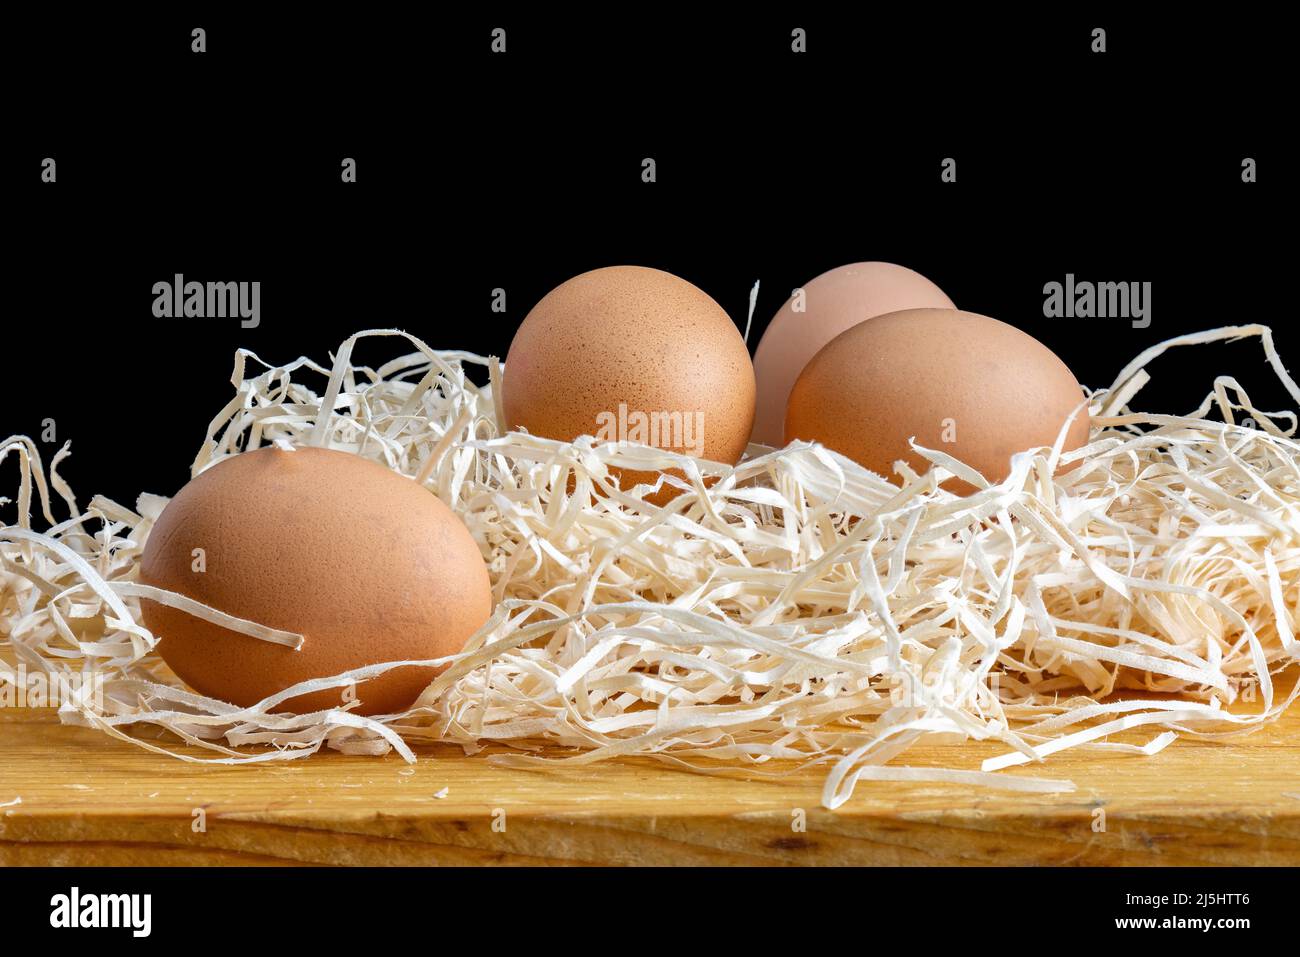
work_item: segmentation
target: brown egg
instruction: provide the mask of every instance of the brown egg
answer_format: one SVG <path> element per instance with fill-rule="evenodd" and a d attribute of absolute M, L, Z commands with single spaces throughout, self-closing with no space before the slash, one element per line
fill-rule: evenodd
<path fill-rule="evenodd" d="M 892 464 L 900 458 L 922 473 L 930 464 L 910 450 L 907 440 L 955 456 L 995 483 L 1008 475 L 1011 455 L 1029 448 L 1052 445 L 1066 419 L 1085 399 L 1079 384 L 1065 364 L 1037 340 L 1008 324 L 977 314 L 941 309 L 898 311 L 858 325 L 837 336 L 810 361 L 791 391 L 784 438 L 817 441 L 897 483 Z M 1065 451 L 1087 443 L 1089 422 L 1086 409 L 1079 412 L 1066 436 Z M 973 486 L 959 479 L 944 484 L 954 491 L 969 492 Z"/>
<path fill-rule="evenodd" d="M 913 308 L 955 308 L 948 296 L 927 278 L 907 268 L 884 262 L 860 262 L 837 267 L 821 274 L 801 287 L 802 297 L 789 299 L 771 320 L 760 341 L 753 360 L 758 392 L 752 441 L 776 447 L 782 446 L 788 397 L 800 373 L 815 354 L 840 333 L 861 322 L 886 313 Z"/>
<path fill-rule="evenodd" d="M 412 480 L 354 454 L 316 448 L 262 448 L 223 461 L 194 477 L 166 506 L 147 539 L 140 566 L 142 583 L 175 591 L 231 615 L 305 636 L 298 651 L 240 634 L 152 601 L 141 600 L 145 624 L 160 640 L 157 650 L 176 674 L 200 693 L 245 707 L 300 681 L 394 660 L 425 660 L 456 653 L 489 616 L 492 604 L 489 579 L 480 551 L 462 521 L 433 494 Z M 408 708 L 437 673 L 434 669 L 409 667 L 392 670 L 355 687 L 362 714 L 390 713 Z M 276 709 L 303 713 L 342 705 L 345 689 L 329 689 L 292 698 Z"/>
<path fill-rule="evenodd" d="M 547 294 L 527 315 L 512 341 L 504 372 L 503 404 L 508 427 L 567 442 L 586 434 L 605 441 L 629 441 L 729 464 L 737 462 L 746 448 L 753 420 L 755 395 L 754 373 L 743 337 L 728 315 L 713 299 L 692 284 L 667 272 L 638 266 L 617 266 L 592 270 L 568 280 Z M 626 470 L 620 477 L 621 488 L 656 481 L 658 473 Z M 677 493 L 667 487 L 651 499 L 661 504 Z"/>

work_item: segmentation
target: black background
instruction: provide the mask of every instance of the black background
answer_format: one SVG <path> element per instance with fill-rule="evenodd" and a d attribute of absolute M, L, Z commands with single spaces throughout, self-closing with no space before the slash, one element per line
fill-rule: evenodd
<path fill-rule="evenodd" d="M 1016 324 L 1051 346 L 1088 386 L 1103 386 L 1146 345 L 1195 329 L 1259 321 L 1274 326 L 1284 358 L 1298 354 L 1276 144 L 1285 111 L 1276 85 L 1281 29 L 1259 19 L 1139 19 L 1106 10 L 1086 14 L 854 13 L 832 7 L 705 12 L 692 7 L 659 6 L 617 14 L 544 11 L 362 17 L 304 10 L 281 21 L 196 11 L 158 16 L 38 19 L 12 27 L 14 110 L 4 178 L 10 237 L 5 393 L 0 432 L 38 435 L 48 416 L 75 453 L 62 470 L 83 499 L 97 491 L 131 504 L 140 490 L 171 494 L 184 482 L 208 421 L 227 399 L 234 349 L 244 346 L 277 365 L 305 354 L 323 362 L 347 335 L 362 328 L 400 326 L 436 346 L 503 355 L 523 315 L 550 288 L 585 269 L 625 262 L 665 268 L 705 288 L 743 327 L 750 285 L 763 282 L 749 345 L 795 286 L 836 265 L 875 258 L 910 266 L 937 282 L 959 306 Z M 1219 374 L 1236 375 L 1264 407 L 1288 405 L 1254 342 L 1182 350 L 1159 361 L 1141 406 L 1174 413 L 1194 408 Z M 152 317 L 152 283 L 180 274 L 202 281 L 262 281 L 262 324 Z M 1151 281 L 1153 324 L 1141 330 L 1124 320 L 1044 319 L 1042 286 L 1069 273 L 1085 281 Z M 378 363 L 401 348 L 392 340 L 359 348 L 359 360 Z M 789 52 L 791 27 L 808 29 L 808 54 Z M 1109 52 L 1090 53 L 1091 28 L 1107 27 Z M 341 157 L 358 160 L 358 183 L 339 182 Z M 1259 161 L 1260 183 L 1241 183 L 1242 157 Z M 40 183 L 40 159 L 57 158 L 58 183 Z M 190 52 L 192 26 L 208 29 L 208 53 Z M 508 53 L 490 53 L 489 31 L 507 28 Z M 957 183 L 940 182 L 940 160 L 957 159 Z M 642 183 L 640 161 L 655 157 L 659 181 Z M 489 310 L 494 287 L 507 291 L 507 314 Z"/>

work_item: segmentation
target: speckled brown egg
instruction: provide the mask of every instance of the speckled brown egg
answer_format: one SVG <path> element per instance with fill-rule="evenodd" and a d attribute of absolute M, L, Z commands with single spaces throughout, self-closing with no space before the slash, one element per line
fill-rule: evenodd
<path fill-rule="evenodd" d="M 681 427 L 664 428 L 650 445 L 729 464 L 737 462 L 746 448 L 754 417 L 755 385 L 752 363 L 741 334 L 724 309 L 698 287 L 665 271 L 637 266 L 614 266 L 583 273 L 553 289 L 529 311 L 511 343 L 504 372 L 503 404 L 508 427 L 567 442 L 583 435 L 612 440 L 642 441 L 636 436 L 608 427 L 619 420 L 621 406 L 628 421 L 636 414 L 683 422 Z M 657 479 L 656 473 L 626 471 L 619 477 L 622 488 Z M 666 501 L 676 493 L 667 487 L 653 500 Z"/>
<path fill-rule="evenodd" d="M 906 267 L 885 262 L 861 262 L 835 267 L 807 282 L 779 310 L 763 332 L 753 359 L 758 392 L 752 441 L 776 447 L 782 446 L 787 403 L 792 387 L 805 366 L 819 350 L 846 329 L 877 316 L 905 309 L 928 308 L 956 308 L 946 294 L 929 279 Z"/>
<path fill-rule="evenodd" d="M 784 439 L 817 441 L 898 483 L 892 464 L 901 458 L 919 472 L 928 471 L 929 463 L 909 449 L 910 436 L 923 446 L 952 454 L 995 482 L 1007 477 L 1012 454 L 1034 447 L 1051 446 L 1068 417 L 1085 399 L 1075 376 L 1057 356 L 1031 336 L 1010 325 L 982 315 L 944 309 L 918 309 L 878 316 L 841 333 L 814 356 L 796 381 L 788 404 Z M 1066 436 L 1065 451 L 1083 446 L 1089 437 L 1087 409 L 1079 411 Z M 972 489 L 965 481 L 951 480 L 944 486 L 963 493 Z"/>
<path fill-rule="evenodd" d="M 388 661 L 433 659 L 458 652 L 489 616 L 492 602 L 488 574 L 477 545 L 461 520 L 431 492 L 408 478 L 354 454 L 316 448 L 263 448 L 224 460 L 195 477 L 168 503 L 147 538 L 140 566 L 141 582 L 180 593 L 230 615 L 305 636 L 298 651 L 231 631 L 148 599 L 141 602 L 145 624 L 159 639 L 158 652 L 176 674 L 199 693 L 247 707 L 298 682 Z M 408 708 L 437 673 L 434 669 L 406 666 L 355 686 L 361 714 L 391 713 Z M 302 713 L 343 705 L 345 689 L 328 689 L 294 697 L 276 709 Z"/>

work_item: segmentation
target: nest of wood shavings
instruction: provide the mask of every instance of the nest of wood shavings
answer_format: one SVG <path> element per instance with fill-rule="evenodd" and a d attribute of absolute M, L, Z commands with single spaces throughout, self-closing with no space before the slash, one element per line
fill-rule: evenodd
<path fill-rule="evenodd" d="M 243 349 L 236 354 L 233 399 L 214 417 L 193 464 L 194 475 L 229 455 L 268 444 L 326 446 L 365 455 L 421 482 L 463 517 L 488 562 L 497 610 L 408 712 L 371 718 L 338 709 L 297 716 L 278 704 L 306 691 L 345 686 L 410 662 L 392 662 L 298 685 L 246 710 L 187 691 L 162 664 L 138 610 L 137 558 L 167 499 L 145 493 L 131 509 L 98 496 L 83 510 L 56 470 L 66 445 L 45 468 L 35 442 L 16 436 L 0 446 L 20 467 L 17 523 L 0 528 L 0 681 L 15 681 L 19 663 L 30 673 L 102 675 L 99 697 L 86 690 L 61 704 L 60 717 L 179 758 L 227 763 L 303 758 L 326 745 L 347 752 L 414 756 L 411 745 L 433 741 L 512 746 L 488 761 L 532 768 L 638 754 L 708 773 L 777 774 L 812 763 L 828 765 L 823 804 L 842 805 L 859 779 L 957 782 L 1043 792 L 1070 790 L 1070 782 L 1000 772 L 1070 747 L 1152 754 L 1180 736 L 1239 734 L 1277 717 L 1300 692 L 1274 695 L 1272 676 L 1300 658 L 1295 632 L 1300 585 L 1300 454 L 1295 413 L 1258 411 L 1238 382 L 1221 377 L 1201 407 L 1187 416 L 1130 412 L 1149 361 L 1170 348 L 1253 336 L 1299 408 L 1300 395 L 1263 326 L 1244 326 L 1181 337 L 1148 350 L 1087 401 L 1094 425 L 1089 445 L 1070 453 L 1043 448 L 1015 457 L 1010 477 L 995 486 L 942 452 L 918 449 L 935 467 L 897 487 L 824 448 L 798 443 L 778 452 L 757 447 L 734 468 L 644 447 L 558 442 L 500 429 L 499 364 L 465 352 L 437 351 L 394 329 L 362 332 L 344 342 L 329 368 L 306 359 L 271 367 Z M 908 767 L 909 748 L 936 739 L 1001 741 L 1008 751 L 978 767 Z M 646 503 L 651 486 L 621 492 L 610 468 L 682 470 L 681 493 L 663 508 Z M 406 353 L 375 369 L 352 364 L 352 346 L 362 337 L 392 337 Z M 285 636 L 190 602 L 191 612 L 269 641 Z M 960 498 L 937 486 L 953 474 L 980 489 Z M 1146 727 L 1145 743 L 1115 743 L 1110 735 Z M 486 365 L 491 385 L 478 388 L 464 370 Z M 34 503 L 51 527 L 32 530 Z M 211 754 L 173 749 L 174 736 Z M 1235 715 L 1223 707 L 1244 697 L 1251 704 Z"/>

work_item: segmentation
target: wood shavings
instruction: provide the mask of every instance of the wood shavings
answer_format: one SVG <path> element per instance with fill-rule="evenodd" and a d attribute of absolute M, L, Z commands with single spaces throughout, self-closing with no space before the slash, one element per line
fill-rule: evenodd
<path fill-rule="evenodd" d="M 1184 416 L 1132 411 L 1130 404 L 1152 378 L 1145 366 L 1171 348 L 1254 336 L 1299 409 L 1300 394 L 1263 326 L 1241 326 L 1179 337 L 1148 350 L 1087 401 L 1094 431 L 1082 450 L 1041 449 L 1017 455 L 1008 478 L 995 486 L 939 450 L 917 450 L 936 467 L 900 488 L 821 447 L 798 443 L 779 451 L 757 446 L 734 468 L 637 446 L 564 443 L 499 429 L 501 364 L 465 352 L 437 351 L 397 329 L 360 332 L 337 349 L 331 369 L 306 359 L 271 367 L 244 349 L 236 353 L 232 398 L 211 421 L 191 471 L 254 447 L 320 445 L 355 452 L 418 480 L 462 516 L 488 561 L 497 607 L 491 619 L 407 713 L 369 718 L 340 709 L 299 716 L 280 712 L 279 703 L 307 690 L 341 686 L 407 663 L 391 662 L 299 685 L 251 708 L 239 708 L 188 692 L 162 667 L 139 615 L 138 557 L 166 498 L 144 493 L 132 510 L 97 496 L 84 511 L 56 472 L 67 446 L 46 466 L 34 441 L 18 435 L 0 444 L 0 459 L 18 461 L 17 523 L 0 527 L 0 652 L 32 671 L 105 673 L 101 697 L 63 701 L 59 716 L 159 753 L 220 764 L 301 759 L 324 747 L 355 754 L 397 753 L 411 762 L 419 742 L 456 742 L 472 753 L 493 742 L 514 749 L 488 757 L 495 764 L 541 768 L 637 754 L 706 773 L 739 770 L 758 778 L 804 765 L 830 765 L 822 803 L 840 807 L 859 781 L 941 782 L 1051 794 L 1072 789 L 1068 781 L 1005 772 L 1077 746 L 1108 760 L 1155 754 L 1182 736 L 1219 737 L 1251 730 L 1283 713 L 1300 691 L 1278 695 L 1272 677 L 1300 660 L 1300 457 L 1295 413 L 1256 410 L 1238 382 L 1220 377 L 1199 409 Z M 924 739 L 999 741 L 1008 751 L 974 768 L 924 768 L 903 763 L 908 751 Z M 654 470 L 680 468 L 683 493 L 661 508 L 645 501 L 654 488 L 620 489 L 611 469 Z M 353 348 L 362 338 L 394 339 L 406 350 L 375 369 L 352 363 Z M 298 638 L 198 606 L 193 613 L 287 645 Z M 175 750 L 142 734 L 148 724 L 168 730 L 199 752 Z M 953 473 L 981 490 L 961 499 L 937 487 Z M 489 384 L 479 388 L 465 372 L 482 366 Z M 34 505 L 51 528 L 32 530 Z M 1129 730 L 1144 744 L 1108 740 Z M 71 517 L 55 521 L 55 495 Z M 557 758 L 543 744 L 574 750 Z M 1055 475 L 1056 460 L 1077 466 Z"/>

